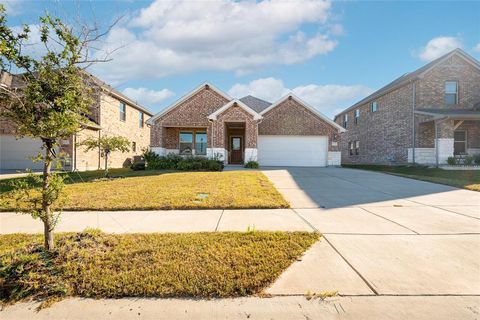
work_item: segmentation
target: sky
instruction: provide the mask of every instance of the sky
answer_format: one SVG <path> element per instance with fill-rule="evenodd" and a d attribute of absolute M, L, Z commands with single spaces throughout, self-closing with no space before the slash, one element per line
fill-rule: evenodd
<path fill-rule="evenodd" d="M 105 30 L 115 21 L 120 19 L 96 47 L 95 56 L 113 59 L 92 66 L 89 71 L 116 88 L 154 113 L 159 112 L 204 82 L 209 82 L 236 99 L 249 94 L 274 102 L 291 91 L 327 116 L 331 117 L 391 81 L 458 47 L 480 60 L 480 2 L 442 1 L 194 1 L 36 1 L 2 0 L 6 5 L 9 26 L 17 28 L 23 24 L 30 24 L 34 38 L 38 18 L 46 12 L 59 17 L 72 25 L 99 25 Z"/>

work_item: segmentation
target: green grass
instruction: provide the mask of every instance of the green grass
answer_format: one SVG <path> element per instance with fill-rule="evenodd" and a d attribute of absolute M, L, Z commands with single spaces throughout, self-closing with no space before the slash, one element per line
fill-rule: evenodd
<path fill-rule="evenodd" d="M 42 250 L 42 236 L 21 234 L 4 235 L 0 236 L 0 301 L 5 304 L 32 299 L 50 302 L 70 296 L 101 298 L 142 297 L 230 297 L 245 296 L 259 293 L 270 284 L 293 262 L 321 236 L 317 234 L 304 232 L 195 233 L 187 234 L 123 234 L 119 235 L 105 234 L 95 230 L 78 233 L 69 233 L 57 234 L 55 254 L 48 255 Z"/>
<path fill-rule="evenodd" d="M 216 172 L 179 172 L 157 171 L 124 171 L 111 174 L 124 177 L 122 178 L 104 181 L 94 181 L 98 176 L 97 172 L 82 173 L 80 177 L 70 173 L 64 191 L 64 210 L 144 210 L 167 209 L 217 209 L 264 208 L 288 208 L 289 204 L 275 188 L 265 175 L 260 172 L 240 171 Z M 11 190 L 4 186 L 3 194 L 0 194 L 1 211 L 14 211 L 15 203 Z"/>
<path fill-rule="evenodd" d="M 342 165 L 343 167 L 368 170 L 388 173 L 415 179 L 453 186 L 455 187 L 467 189 L 475 191 L 480 191 L 480 171 L 476 170 L 445 170 L 437 168 L 431 168 L 420 166 L 395 166 L 373 165 Z"/>

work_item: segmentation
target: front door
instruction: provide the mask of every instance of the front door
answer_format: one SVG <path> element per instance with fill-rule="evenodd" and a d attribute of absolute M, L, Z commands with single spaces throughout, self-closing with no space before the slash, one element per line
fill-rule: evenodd
<path fill-rule="evenodd" d="M 466 150 L 467 138 L 466 131 L 462 130 L 457 130 L 459 131 L 454 131 L 454 155 L 466 154 Z"/>
<path fill-rule="evenodd" d="M 230 163 L 233 164 L 242 164 L 243 162 L 243 138 L 239 136 L 234 136 L 230 137 Z"/>

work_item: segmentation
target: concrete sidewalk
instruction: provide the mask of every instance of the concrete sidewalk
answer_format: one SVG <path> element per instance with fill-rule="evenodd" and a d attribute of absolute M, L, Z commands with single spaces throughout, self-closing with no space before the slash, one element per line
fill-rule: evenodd
<path fill-rule="evenodd" d="M 138 233 L 161 232 L 204 232 L 227 231 L 247 231 L 247 229 L 281 231 L 315 231 L 298 213 L 291 209 L 253 209 L 251 210 L 177 210 L 137 211 L 111 211 L 64 212 L 56 228 L 56 232 L 78 232 L 90 228 L 97 228 L 109 233 Z M 5 234 L 21 232 L 26 233 L 43 233 L 43 225 L 40 220 L 34 220 L 28 215 L 21 215 L 14 213 L 0 212 L 0 234 Z"/>
<path fill-rule="evenodd" d="M 329 298 L 324 301 L 317 299 L 308 300 L 304 297 L 298 296 L 261 298 L 253 297 L 247 298 L 203 300 L 187 299 L 102 299 L 98 300 L 73 298 L 59 302 L 48 308 L 35 312 L 38 303 L 19 303 L 5 308 L 0 314 L 0 318 L 5 319 L 57 320 L 66 319 L 72 320 L 109 319 L 121 320 L 132 319 L 253 319 L 350 319 L 354 320 L 361 319 L 396 319 L 400 320 L 409 319 L 460 319 L 464 320 L 478 319 L 480 297 L 464 296 L 432 296 L 428 297 L 406 296 L 358 297 L 339 297 Z"/>

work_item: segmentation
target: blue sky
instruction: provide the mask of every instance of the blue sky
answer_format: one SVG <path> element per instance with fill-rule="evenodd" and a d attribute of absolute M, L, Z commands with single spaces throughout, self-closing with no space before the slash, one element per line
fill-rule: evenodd
<path fill-rule="evenodd" d="M 292 91 L 331 118 L 336 113 L 397 77 L 415 69 L 458 46 L 480 60 L 480 2 L 440 1 L 333 1 L 248 2 L 118 1 L 34 2 L 6 0 L 10 26 L 17 26 L 23 23 L 34 25 L 45 10 L 68 20 L 78 16 L 91 23 L 94 13 L 96 21 L 106 26 L 119 15 L 124 16 L 101 45 L 105 51 L 122 47 L 111 55 L 113 61 L 95 66 L 90 71 L 156 113 L 203 82 L 208 81 L 233 96 L 254 95 L 272 102 L 288 92 Z"/>

